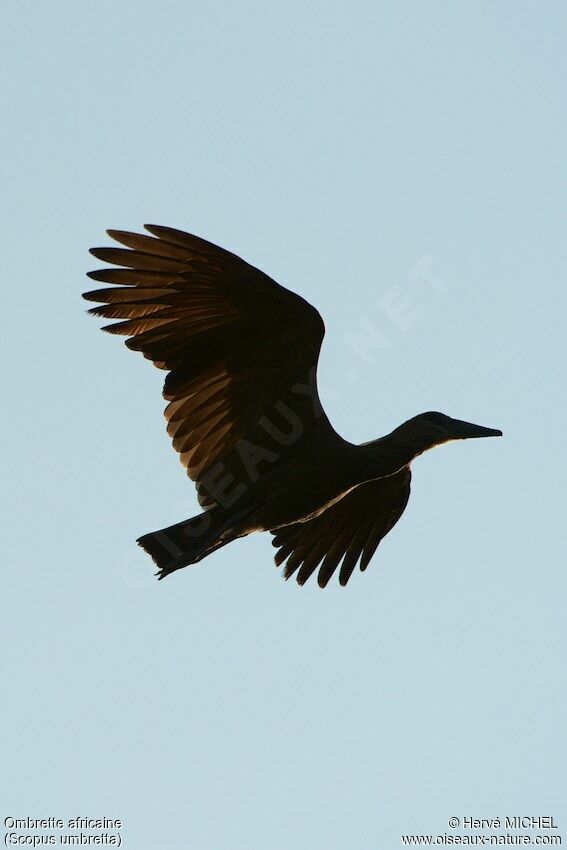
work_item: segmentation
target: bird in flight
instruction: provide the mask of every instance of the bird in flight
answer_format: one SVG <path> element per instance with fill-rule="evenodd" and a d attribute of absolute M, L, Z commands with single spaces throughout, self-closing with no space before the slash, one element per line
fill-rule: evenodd
<path fill-rule="evenodd" d="M 168 432 L 187 472 L 196 485 L 202 514 L 140 537 L 137 542 L 154 559 L 160 579 L 181 568 L 196 563 L 225 544 L 256 531 L 270 531 L 286 579 L 295 575 L 300 586 L 316 571 L 319 586 L 325 587 L 337 569 L 340 585 L 346 585 L 358 562 L 364 572 L 379 543 L 400 519 L 409 498 L 412 460 L 428 449 L 451 440 L 495 436 L 503 432 L 429 412 L 411 418 L 386 436 L 357 446 L 345 440 L 333 428 L 322 407 L 317 390 L 317 365 L 325 328 L 321 316 L 312 305 L 236 255 L 194 235 L 163 226 L 144 225 L 150 236 L 111 229 L 107 234 L 124 247 L 92 248 L 95 258 L 115 266 L 90 272 L 90 278 L 111 286 L 84 293 L 85 299 L 101 303 L 89 311 L 96 316 L 121 320 L 102 329 L 127 336 L 126 347 L 139 352 L 167 373 L 163 391 Z"/>

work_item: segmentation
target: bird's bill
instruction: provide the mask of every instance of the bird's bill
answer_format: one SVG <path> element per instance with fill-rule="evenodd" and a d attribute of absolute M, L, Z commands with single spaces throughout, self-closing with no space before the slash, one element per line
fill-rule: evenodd
<path fill-rule="evenodd" d="M 459 420 L 452 419 L 451 424 L 451 433 L 454 439 L 461 439 L 487 437 L 502 436 L 502 431 L 497 429 L 490 428 Z"/>

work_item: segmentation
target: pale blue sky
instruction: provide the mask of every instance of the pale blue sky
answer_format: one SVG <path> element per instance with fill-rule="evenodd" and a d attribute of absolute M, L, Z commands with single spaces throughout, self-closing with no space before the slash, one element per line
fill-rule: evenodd
<path fill-rule="evenodd" d="M 309 3 L 63 2 L 10 4 L 3 16 L 2 232 L 5 518 L 3 611 L 4 742 L 2 816 L 120 817 L 126 850 L 377 850 L 397 848 L 401 833 L 445 833 L 449 817 L 553 813 L 567 834 L 565 763 L 565 409 L 563 372 L 565 313 L 565 6 L 558 2 Z M 504 439 L 451 444 L 417 460 L 409 508 L 364 575 L 355 574 L 348 588 L 286 585 L 274 568 L 269 535 L 250 536 L 158 585 L 135 537 L 197 512 L 196 498 L 164 431 L 161 374 L 84 315 L 90 245 L 105 244 L 105 227 L 139 229 L 145 220 L 187 229 L 235 251 L 317 305 L 327 324 L 319 376 L 324 404 L 337 430 L 356 442 L 379 436 L 418 412 L 431 409 L 504 430 Z"/>

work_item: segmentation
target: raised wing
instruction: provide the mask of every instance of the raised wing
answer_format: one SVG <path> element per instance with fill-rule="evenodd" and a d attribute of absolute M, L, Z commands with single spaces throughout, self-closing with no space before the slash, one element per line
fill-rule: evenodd
<path fill-rule="evenodd" d="M 324 331 L 322 318 L 314 307 L 232 253 L 195 236 L 170 228 L 145 224 L 152 236 L 109 230 L 109 235 L 127 248 L 95 248 L 90 252 L 99 259 L 117 266 L 88 273 L 92 279 L 114 285 L 85 293 L 84 298 L 103 303 L 90 311 L 93 315 L 122 320 L 103 329 L 128 336 L 126 344 L 168 371 L 163 392 L 169 403 L 165 411 L 170 436 L 190 477 L 197 482 L 200 503 L 207 508 L 219 503 L 219 490 L 210 484 L 226 475 L 233 480 L 254 479 L 265 466 L 283 463 L 294 450 L 294 441 L 316 439 L 318 433 L 333 431 L 320 405 L 316 383 L 316 369 Z"/>
<path fill-rule="evenodd" d="M 409 499 L 411 474 L 408 466 L 394 475 L 360 485 L 312 520 L 283 527 L 275 531 L 272 545 L 279 549 L 274 559 L 278 567 L 285 561 L 284 575 L 287 580 L 297 572 L 297 582 L 302 586 L 318 567 L 318 585 L 325 588 L 342 559 L 339 575 L 340 585 L 346 585 L 359 560 L 361 572 L 365 570 L 380 542 L 399 520 Z"/>

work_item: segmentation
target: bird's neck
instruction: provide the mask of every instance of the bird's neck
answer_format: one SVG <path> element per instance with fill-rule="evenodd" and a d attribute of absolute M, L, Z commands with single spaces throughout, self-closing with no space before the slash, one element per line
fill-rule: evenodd
<path fill-rule="evenodd" d="M 362 445 L 358 447 L 360 460 L 369 479 L 391 475 L 410 464 L 413 459 L 425 450 L 428 446 L 418 447 L 414 444 L 410 445 L 395 431 L 390 434 Z"/>

